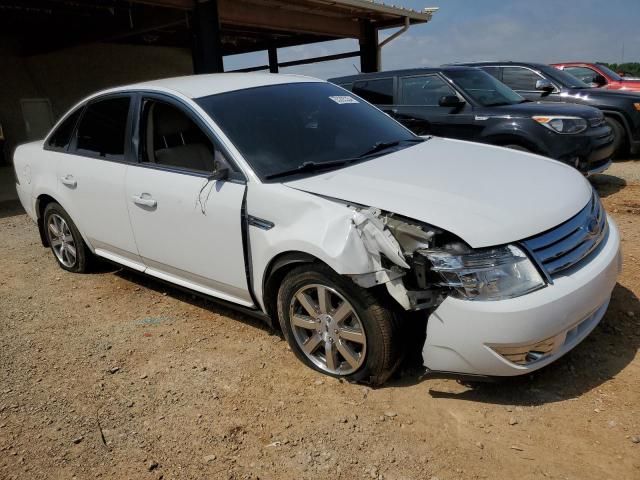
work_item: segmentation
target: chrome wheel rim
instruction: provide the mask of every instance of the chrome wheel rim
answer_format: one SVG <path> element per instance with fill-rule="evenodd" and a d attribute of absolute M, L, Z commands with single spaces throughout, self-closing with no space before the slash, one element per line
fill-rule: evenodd
<path fill-rule="evenodd" d="M 50 244 L 56 257 L 60 263 L 66 267 L 70 268 L 75 265 L 77 258 L 77 251 L 73 236 L 67 223 L 60 215 L 54 213 L 49 217 L 47 226 Z"/>
<path fill-rule="evenodd" d="M 324 285 L 312 284 L 300 288 L 294 295 L 290 303 L 289 316 L 293 334 L 298 346 L 308 359 L 322 371 L 335 375 L 348 375 L 358 370 L 365 361 L 367 341 L 363 325 L 352 305 L 337 291 Z"/>

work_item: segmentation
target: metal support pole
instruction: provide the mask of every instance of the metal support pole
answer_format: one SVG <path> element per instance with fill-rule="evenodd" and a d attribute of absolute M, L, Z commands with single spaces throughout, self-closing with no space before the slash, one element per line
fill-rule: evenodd
<path fill-rule="evenodd" d="M 275 74 L 279 73 L 278 56 L 277 48 L 274 46 L 270 46 L 268 49 L 269 68 L 270 72 Z"/>
<path fill-rule="evenodd" d="M 217 0 L 199 0 L 195 5 L 193 19 L 193 32 L 194 38 L 193 55 L 194 73 L 220 73 L 224 71 L 222 49 L 220 26 Z"/>
<path fill-rule="evenodd" d="M 360 48 L 361 66 L 361 72 L 364 73 L 377 72 L 380 68 L 378 56 L 378 33 L 373 23 L 365 19 L 361 24 Z"/>

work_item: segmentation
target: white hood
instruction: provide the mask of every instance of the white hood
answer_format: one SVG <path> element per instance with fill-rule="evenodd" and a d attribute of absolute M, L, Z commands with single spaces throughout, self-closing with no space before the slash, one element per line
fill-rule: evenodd
<path fill-rule="evenodd" d="M 499 245 L 527 238 L 547 230 L 569 219 L 583 208 L 591 198 L 591 186 L 579 172 L 559 162 L 539 156 L 487 145 L 441 138 L 434 138 L 421 144 L 381 157 L 345 168 L 285 183 L 290 187 L 304 191 L 377 208 L 421 221 L 448 231 L 460 237 L 474 248 Z"/>

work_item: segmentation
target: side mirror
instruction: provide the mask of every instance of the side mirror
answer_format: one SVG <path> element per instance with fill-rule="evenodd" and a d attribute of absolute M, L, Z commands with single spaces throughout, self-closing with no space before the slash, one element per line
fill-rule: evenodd
<path fill-rule="evenodd" d="M 214 172 L 208 177 L 209 181 L 225 180 L 229 178 L 230 169 L 228 168 L 227 164 L 221 161 L 215 161 L 214 166 Z"/>
<path fill-rule="evenodd" d="M 598 74 L 593 77 L 592 83 L 596 85 L 597 87 L 601 87 L 607 84 L 606 78 L 603 76 L 599 74 Z"/>
<path fill-rule="evenodd" d="M 454 108 L 458 108 L 464 105 L 466 102 L 455 95 L 447 95 L 443 96 L 439 99 L 439 106 L 444 107 Z"/>
<path fill-rule="evenodd" d="M 554 92 L 555 88 L 551 81 L 547 79 L 540 79 L 536 81 L 536 85 L 535 86 L 536 90 L 545 92 L 549 93 Z"/>

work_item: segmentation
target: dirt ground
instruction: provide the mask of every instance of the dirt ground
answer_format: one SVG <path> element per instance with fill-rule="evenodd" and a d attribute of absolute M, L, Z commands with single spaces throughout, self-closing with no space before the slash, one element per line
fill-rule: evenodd
<path fill-rule="evenodd" d="M 453 380 L 421 380 L 410 365 L 384 388 L 374 389 L 342 382 L 317 374 L 297 362 L 284 341 L 258 321 L 136 275 L 109 267 L 90 275 L 72 275 L 59 269 L 49 251 L 40 246 L 36 227 L 14 206 L 0 210 L 0 478 L 265 479 L 335 478 L 420 479 L 640 479 L 640 425 L 640 265 L 640 185 L 611 175 L 595 178 L 609 212 L 616 218 L 623 235 L 624 267 L 608 313 L 594 333 L 569 355 L 535 375 L 494 384 L 464 385 Z"/>

